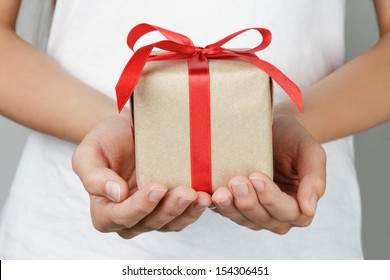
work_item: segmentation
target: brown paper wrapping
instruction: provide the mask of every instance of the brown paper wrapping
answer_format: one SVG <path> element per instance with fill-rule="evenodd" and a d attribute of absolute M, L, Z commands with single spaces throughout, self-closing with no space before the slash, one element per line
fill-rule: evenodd
<path fill-rule="evenodd" d="M 249 176 L 252 172 L 260 171 L 272 177 L 273 173 L 272 150 L 272 82 L 267 74 L 250 63 L 239 59 L 230 60 L 209 60 L 210 74 L 211 141 L 212 157 L 212 181 L 213 191 L 218 187 L 227 186 L 230 179 L 237 175 Z M 166 184 L 170 189 L 182 185 L 191 186 L 189 112 L 189 93 L 187 60 L 168 61 L 148 62 L 134 92 L 134 120 L 136 156 L 136 169 L 137 183 L 139 187 L 153 182 Z"/>

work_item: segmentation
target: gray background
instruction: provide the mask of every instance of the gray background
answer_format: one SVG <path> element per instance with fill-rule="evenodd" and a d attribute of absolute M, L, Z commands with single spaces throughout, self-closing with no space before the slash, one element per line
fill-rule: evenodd
<path fill-rule="evenodd" d="M 356 160 L 358 176 L 361 187 L 363 211 L 363 246 L 366 259 L 390 259 L 390 204 L 388 200 L 390 196 L 390 184 L 387 178 L 387 174 L 390 170 L 390 123 L 388 123 L 359 134 L 355 138 Z M 375 44 L 378 37 L 377 27 L 372 0 L 347 0 L 346 43 L 348 60 L 363 52 Z M 0 116 L 0 208 L 6 197 L 29 130 Z M 33 13 L 25 14 L 19 23 L 19 33 L 31 42 L 35 43 L 37 38 L 45 37 L 48 28 L 40 29 L 39 33 L 32 37 L 30 30 L 31 26 L 42 21 L 47 21 L 47 18 L 39 16 L 45 11 L 36 11 Z"/>

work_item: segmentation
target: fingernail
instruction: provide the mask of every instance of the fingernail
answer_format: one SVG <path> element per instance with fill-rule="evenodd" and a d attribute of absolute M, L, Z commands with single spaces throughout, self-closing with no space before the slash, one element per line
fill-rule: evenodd
<path fill-rule="evenodd" d="M 249 192 L 249 188 L 247 184 L 239 184 L 235 185 L 232 185 L 232 188 L 235 195 L 240 196 L 242 197 L 247 195 Z"/>
<path fill-rule="evenodd" d="M 217 204 L 222 207 L 229 207 L 231 204 L 231 200 L 232 202 L 231 198 L 228 198 L 228 199 L 221 201 L 220 202 L 216 201 Z"/>
<path fill-rule="evenodd" d="M 212 202 L 208 208 L 211 210 L 213 210 L 217 209 L 217 206 L 213 203 Z"/>
<path fill-rule="evenodd" d="M 208 207 L 199 203 L 195 203 L 193 206 L 193 208 L 199 211 L 202 211 Z"/>
<path fill-rule="evenodd" d="M 166 190 L 164 189 L 155 189 L 151 191 L 148 196 L 149 200 L 153 202 L 157 202 L 161 200 L 164 196 L 166 194 Z"/>
<path fill-rule="evenodd" d="M 257 192 L 263 192 L 265 189 L 265 185 L 264 181 L 261 181 L 263 180 L 252 178 L 254 179 L 250 179 L 253 185 Z"/>
<path fill-rule="evenodd" d="M 314 194 L 313 194 L 310 200 L 310 204 L 313 212 L 313 214 L 315 214 L 317 206 L 318 199 L 316 195 Z"/>
<path fill-rule="evenodd" d="M 105 190 L 107 197 L 111 200 L 115 202 L 119 202 L 120 200 L 120 186 L 117 182 L 113 181 L 107 181 L 105 185 Z"/>

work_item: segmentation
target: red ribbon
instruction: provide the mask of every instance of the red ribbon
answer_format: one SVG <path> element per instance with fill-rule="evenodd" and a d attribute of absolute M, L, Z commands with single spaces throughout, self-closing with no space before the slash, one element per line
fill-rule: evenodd
<path fill-rule="evenodd" d="M 125 67 L 116 86 L 117 104 L 120 112 L 133 93 L 145 65 L 147 61 L 168 60 L 188 59 L 190 106 L 190 132 L 191 166 L 192 187 L 198 191 L 212 192 L 211 167 L 211 141 L 210 108 L 210 84 L 208 59 L 233 58 L 237 57 L 246 59 L 267 73 L 287 93 L 298 108 L 302 112 L 302 102 L 300 90 L 292 81 L 273 65 L 257 57 L 255 53 L 266 48 L 271 42 L 271 32 L 263 28 L 247 28 L 232 34 L 213 44 L 203 47 L 196 47 L 190 39 L 184 35 L 155 26 L 143 23 L 136 26 L 128 33 L 127 44 L 134 53 Z M 257 31 L 262 37 L 261 43 L 254 48 L 242 51 L 223 48 L 224 44 L 236 37 L 250 30 Z M 141 37 L 153 31 L 158 31 L 167 39 L 144 46 L 134 51 L 135 44 Z M 159 54 L 150 54 L 154 48 L 167 51 Z"/>

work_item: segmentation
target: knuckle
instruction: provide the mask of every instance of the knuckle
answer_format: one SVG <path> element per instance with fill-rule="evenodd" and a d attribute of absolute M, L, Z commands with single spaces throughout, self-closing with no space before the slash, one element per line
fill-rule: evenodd
<path fill-rule="evenodd" d="M 144 232 L 149 232 L 154 231 L 159 229 L 160 227 L 155 224 L 149 223 L 143 223 L 140 227 L 141 231 Z"/>
<path fill-rule="evenodd" d="M 126 221 L 124 221 L 116 215 L 113 209 L 113 207 L 109 207 L 106 213 L 106 220 L 110 222 L 112 224 L 116 226 L 124 227 L 128 227 L 126 225 Z M 97 219 L 102 219 L 102 217 L 97 217 Z"/>
<path fill-rule="evenodd" d="M 310 187 L 311 189 L 317 197 L 317 199 L 321 198 L 324 194 L 326 189 L 326 180 L 325 175 L 323 178 L 319 176 L 314 176 L 314 175 L 307 178 L 310 183 Z"/>
<path fill-rule="evenodd" d="M 264 228 L 268 228 L 267 229 L 273 226 L 275 222 L 276 223 L 278 222 L 272 217 L 268 215 L 262 215 L 262 216 L 255 220 L 256 224 L 260 225 Z"/>
<path fill-rule="evenodd" d="M 191 211 L 187 211 L 184 213 L 186 216 L 187 220 L 195 221 L 196 220 L 202 215 L 203 212 L 204 214 L 204 210 L 191 209 Z"/>
<path fill-rule="evenodd" d="M 312 218 L 306 218 L 304 219 L 296 226 L 301 227 L 306 227 L 310 226 L 313 220 Z"/>
<path fill-rule="evenodd" d="M 251 201 L 249 202 L 241 203 L 238 205 L 237 206 L 238 209 L 243 212 L 248 212 L 256 208 L 256 207 L 258 203 L 257 201 Z"/>
<path fill-rule="evenodd" d="M 95 210 L 94 212 L 92 208 L 91 210 L 91 218 L 93 227 L 98 231 L 104 233 L 109 232 L 107 228 L 99 215 L 98 216 Z"/>
<path fill-rule="evenodd" d="M 275 201 L 271 195 L 265 195 L 261 197 L 261 204 L 266 208 L 273 207 L 275 202 Z"/>
<path fill-rule="evenodd" d="M 150 214 L 151 210 L 149 208 L 142 204 L 137 204 L 134 209 L 134 214 L 137 216 L 143 217 L 149 214 Z"/>
<path fill-rule="evenodd" d="M 131 228 L 133 225 L 128 221 L 123 220 L 115 216 L 114 216 L 110 219 L 113 225 L 114 224 L 116 226 L 123 228 Z"/>
<path fill-rule="evenodd" d="M 95 220 L 97 219 L 92 219 L 92 223 L 94 228 L 98 231 L 104 233 L 108 233 L 109 231 L 103 224 L 97 221 Z"/>
<path fill-rule="evenodd" d="M 137 234 L 132 233 L 134 232 L 129 231 L 123 232 L 124 231 L 120 232 L 117 232 L 118 235 L 122 238 L 127 240 L 131 239 L 137 235 Z"/>
<path fill-rule="evenodd" d="M 250 229 L 255 226 L 253 222 L 245 219 L 246 220 L 242 220 L 240 219 L 235 221 L 237 224 Z"/>
<path fill-rule="evenodd" d="M 324 178 L 325 179 L 319 178 L 318 178 L 313 182 L 315 189 L 319 190 L 320 198 L 324 194 L 326 185 L 326 179 Z"/>
<path fill-rule="evenodd" d="M 270 230 L 277 228 L 280 226 L 280 222 L 270 217 L 268 219 L 263 222 L 263 228 Z"/>
<path fill-rule="evenodd" d="M 318 187 L 316 188 L 321 188 L 325 187 L 326 183 L 326 180 L 327 179 L 323 178 L 316 176 L 318 177 L 312 178 L 311 178 L 313 186 Z"/>
<path fill-rule="evenodd" d="M 94 180 L 93 176 L 94 177 L 92 173 L 90 173 L 86 175 L 82 178 L 81 179 L 82 182 L 85 188 L 86 188 L 91 185 L 92 185 Z"/>
<path fill-rule="evenodd" d="M 180 232 L 187 226 L 182 225 L 180 226 L 176 225 L 172 225 L 168 224 L 167 225 L 163 227 L 166 232 Z"/>
<path fill-rule="evenodd" d="M 254 231 L 259 231 L 263 229 L 264 228 L 258 225 L 253 225 L 248 228 Z"/>
<path fill-rule="evenodd" d="M 176 208 L 172 208 L 170 209 L 166 209 L 164 212 L 165 215 L 171 218 L 174 218 L 178 216 L 183 212 L 179 210 L 181 209 Z"/>
<path fill-rule="evenodd" d="M 292 224 L 298 220 L 300 219 L 300 215 L 302 214 L 298 213 L 293 213 L 293 212 L 292 210 L 290 214 L 289 212 L 289 216 L 284 218 L 283 220 L 283 218 L 279 219 L 283 222 Z"/>
<path fill-rule="evenodd" d="M 286 226 L 282 227 L 281 227 L 273 229 L 272 232 L 273 232 L 279 235 L 285 235 L 290 231 L 291 227 L 292 226 L 284 227 Z"/>
<path fill-rule="evenodd" d="M 131 236 L 127 234 L 120 232 L 116 233 L 122 238 L 127 240 L 132 238 L 131 237 Z"/>
<path fill-rule="evenodd" d="M 98 179 L 95 173 L 93 172 L 87 174 L 81 178 L 80 178 L 86 190 L 91 189 L 97 184 Z"/>

